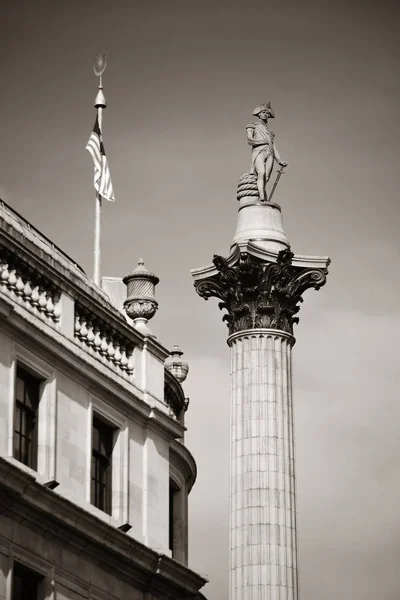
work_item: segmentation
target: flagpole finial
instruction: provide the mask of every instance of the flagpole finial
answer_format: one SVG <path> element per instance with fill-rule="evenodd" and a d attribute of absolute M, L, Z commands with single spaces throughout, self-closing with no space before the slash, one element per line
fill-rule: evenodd
<path fill-rule="evenodd" d="M 97 108 L 106 108 L 106 100 L 104 95 L 103 90 L 102 76 L 106 68 L 107 64 L 107 54 L 101 50 L 95 57 L 94 67 L 94 71 L 95 75 L 99 78 L 99 90 L 96 97 L 94 106 Z"/>

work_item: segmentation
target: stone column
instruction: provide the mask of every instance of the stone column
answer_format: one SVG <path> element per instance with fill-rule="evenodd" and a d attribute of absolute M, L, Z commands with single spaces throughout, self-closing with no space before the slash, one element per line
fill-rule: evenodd
<path fill-rule="evenodd" d="M 291 351 L 294 340 L 293 336 L 283 331 L 268 329 L 254 329 L 235 333 L 228 338 L 231 354 L 230 426 L 231 436 L 230 444 L 231 460 L 230 489 L 230 600 L 297 600 L 298 594 L 295 485 L 292 394 L 291 383 Z"/>
<path fill-rule="evenodd" d="M 291 355 L 291 350 L 294 343 L 293 325 L 299 321 L 297 315 L 303 292 L 310 288 L 318 289 L 325 284 L 329 259 L 314 257 L 297 257 L 287 248 L 280 250 L 248 245 L 243 241 L 228 259 L 214 255 L 213 265 L 194 271 L 196 291 L 206 300 L 211 297 L 220 298 L 219 308 L 226 311 L 223 320 L 227 323 L 229 331 L 228 344 L 231 349 L 231 424 L 230 557 L 230 600 L 298 600 L 297 545 Z"/>

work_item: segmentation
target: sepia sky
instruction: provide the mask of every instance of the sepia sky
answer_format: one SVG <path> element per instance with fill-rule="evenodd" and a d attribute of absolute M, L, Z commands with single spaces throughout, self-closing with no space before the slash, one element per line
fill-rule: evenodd
<path fill-rule="evenodd" d="M 236 186 L 240 176 L 250 168 L 250 154 L 244 131 L 255 105 L 270 100 L 277 116 L 273 123 L 279 152 L 289 165 L 273 199 L 282 205 L 285 230 L 296 253 L 332 256 L 328 286 L 305 294 L 294 346 L 294 392 L 296 427 L 300 584 L 303 600 L 397 600 L 400 596 L 400 363 L 399 141 L 399 23 L 397 1 L 291 0 L 284 2 L 218 0 L 76 1 L 2 2 L 0 9 L 0 196 L 74 258 L 91 276 L 94 217 L 93 166 L 85 147 L 95 119 L 96 80 L 92 71 L 93 57 L 102 48 L 110 59 L 104 79 L 108 107 L 104 116 L 104 138 L 117 200 L 103 209 L 102 274 L 121 277 L 131 271 L 143 255 L 147 267 L 161 277 L 156 293 L 161 307 L 151 325 L 163 345 L 180 344 L 191 367 L 185 390 L 190 397 L 187 443 L 198 463 L 198 478 L 190 498 L 190 566 L 211 579 L 204 591 L 209 600 L 228 600 L 229 376 L 229 350 L 226 344 L 227 330 L 215 301 L 204 302 L 194 292 L 189 269 L 210 264 L 214 253 L 228 256 L 237 218 Z"/>

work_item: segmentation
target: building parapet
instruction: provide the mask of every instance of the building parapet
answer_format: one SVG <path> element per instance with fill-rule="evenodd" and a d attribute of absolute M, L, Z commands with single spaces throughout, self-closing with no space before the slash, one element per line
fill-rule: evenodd
<path fill-rule="evenodd" d="M 117 374 L 143 391 L 146 399 L 154 398 L 166 405 L 164 385 L 164 362 L 170 353 L 153 337 L 145 335 L 130 325 L 121 310 L 113 306 L 108 295 L 90 280 L 80 266 L 4 202 L 0 200 L 0 291 L 12 301 L 72 341 L 82 350 L 97 360 L 100 367 L 105 364 Z M 181 386 L 176 382 L 173 395 L 169 394 L 171 415 L 177 419 L 184 403 L 183 392 L 175 389 Z"/>

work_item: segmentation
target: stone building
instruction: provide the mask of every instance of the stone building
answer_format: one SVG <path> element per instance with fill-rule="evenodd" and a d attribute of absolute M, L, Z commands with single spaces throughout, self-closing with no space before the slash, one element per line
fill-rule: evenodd
<path fill-rule="evenodd" d="M 188 568 L 188 495 L 196 477 L 196 464 L 184 442 L 184 415 L 187 404 L 181 384 L 188 370 L 177 347 L 171 355 L 150 332 L 145 321 L 155 312 L 154 285 L 158 280 L 140 263 L 138 269 L 125 279 L 130 296 L 125 304 L 131 321 L 117 304 L 122 282 L 111 279 L 104 283 L 110 294 L 92 283 L 79 266 L 10 207 L 0 201 L 0 600 L 107 600 L 204 599 L 199 590 L 207 581 Z"/>

